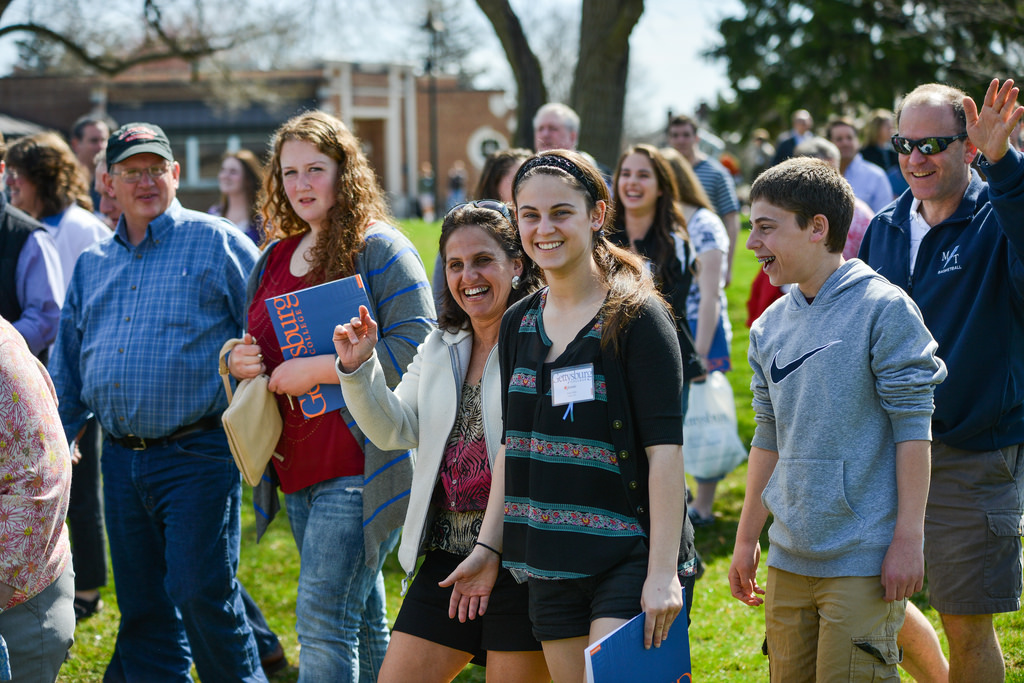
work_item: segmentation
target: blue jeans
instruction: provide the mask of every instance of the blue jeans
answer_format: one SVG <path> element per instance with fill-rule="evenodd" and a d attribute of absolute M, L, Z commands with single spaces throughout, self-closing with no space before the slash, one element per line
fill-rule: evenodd
<path fill-rule="evenodd" d="M 192 681 L 190 671 L 193 660 L 203 683 L 236 681 L 265 682 L 253 634 L 247 622 L 236 576 L 240 544 L 240 479 L 221 429 L 194 433 L 170 444 L 141 451 L 128 450 L 108 440 L 104 443 L 102 463 L 107 530 L 121 620 L 114 653 L 105 674 L 104 681 Z"/>
<path fill-rule="evenodd" d="M 262 659 L 271 655 L 280 647 L 280 642 L 277 636 L 270 628 L 260 608 L 247 591 L 244 585 L 238 582 L 239 587 L 247 619 L 252 630 L 257 646 L 258 655 Z"/>
<path fill-rule="evenodd" d="M 340 683 L 368 683 L 376 680 L 389 641 L 382 567 L 385 555 L 394 547 L 399 535 L 398 529 L 382 544 L 377 567 L 367 568 L 363 539 L 362 476 L 332 478 L 284 496 L 288 517 L 301 559 L 296 611 L 297 619 L 296 630 L 300 646 L 299 683 L 318 683 L 325 680 Z"/>

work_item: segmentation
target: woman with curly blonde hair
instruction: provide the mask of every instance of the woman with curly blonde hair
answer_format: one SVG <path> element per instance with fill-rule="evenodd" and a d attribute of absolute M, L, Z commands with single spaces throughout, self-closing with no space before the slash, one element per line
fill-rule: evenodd
<path fill-rule="evenodd" d="M 273 485 L 278 483 L 284 492 L 289 521 L 301 558 L 296 615 L 300 654 L 300 681 L 375 680 L 389 639 L 381 567 L 385 556 L 396 543 L 405 512 L 413 468 L 408 451 L 382 451 L 366 440 L 347 408 L 306 419 L 295 400 L 320 384 L 338 384 L 334 354 L 283 359 L 264 299 L 356 274 L 362 277 L 374 318 L 380 322 L 381 337 L 378 343 L 387 385 L 395 387 L 430 329 L 434 312 L 425 270 L 412 244 L 391 224 L 383 193 L 356 137 L 340 120 L 316 110 L 289 119 L 275 134 L 264 184 L 263 218 L 269 234 L 279 239 L 269 243 L 250 277 L 246 339 L 231 351 L 228 362 L 232 376 L 240 380 L 269 372 L 269 388 L 276 393 L 285 426 L 264 482 L 254 491 L 254 502 L 263 514 L 257 516 L 259 534 L 273 517 L 277 497 Z"/>

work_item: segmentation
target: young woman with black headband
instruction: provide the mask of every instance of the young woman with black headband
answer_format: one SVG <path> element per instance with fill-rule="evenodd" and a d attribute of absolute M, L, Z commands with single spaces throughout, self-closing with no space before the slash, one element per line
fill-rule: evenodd
<path fill-rule="evenodd" d="M 496 460 L 490 498 L 475 550 L 444 582 L 455 586 L 449 611 L 463 621 L 486 611 L 490 588 L 501 564 L 529 577 L 530 618 L 555 683 L 583 680 L 585 647 L 641 612 L 646 613 L 645 644 L 659 647 L 682 610 L 689 607 L 696 568 L 692 528 L 685 515 L 681 395 L 684 377 L 674 321 L 641 258 L 609 243 L 603 233 L 611 214 L 608 192 L 596 168 L 575 152 L 549 151 L 525 161 L 512 184 L 523 250 L 539 265 L 549 286 L 511 306 L 501 325 L 499 348 L 503 386 L 504 446 Z"/>

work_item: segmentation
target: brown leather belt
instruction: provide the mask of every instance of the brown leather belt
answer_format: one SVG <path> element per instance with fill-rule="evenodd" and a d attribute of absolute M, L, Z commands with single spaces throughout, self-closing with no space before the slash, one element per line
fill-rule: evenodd
<path fill-rule="evenodd" d="M 216 416 L 208 416 L 194 423 L 180 428 L 167 436 L 158 438 L 145 438 L 132 435 L 121 437 L 109 436 L 112 442 L 126 449 L 141 451 L 149 448 L 165 446 L 184 437 L 198 432 L 216 429 L 222 429 L 220 418 Z"/>

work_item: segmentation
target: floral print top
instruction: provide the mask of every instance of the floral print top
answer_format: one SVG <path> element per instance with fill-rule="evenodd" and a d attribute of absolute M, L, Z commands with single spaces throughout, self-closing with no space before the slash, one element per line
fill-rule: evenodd
<path fill-rule="evenodd" d="M 70 559 L 70 548 L 65 520 L 68 505 L 72 470 L 68 444 L 58 415 L 56 393 L 47 371 L 30 352 L 22 337 L 7 320 L 0 319 L 0 581 L 15 589 L 13 598 L 1 608 L 11 608 L 37 595 L 59 577 Z"/>

